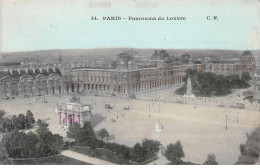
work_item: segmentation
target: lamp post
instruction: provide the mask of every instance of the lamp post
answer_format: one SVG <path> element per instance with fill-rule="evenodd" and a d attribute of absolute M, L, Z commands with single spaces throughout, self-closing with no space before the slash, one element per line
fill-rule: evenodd
<path fill-rule="evenodd" d="M 237 113 L 237 124 L 238 122 L 238 111 Z"/>
<path fill-rule="evenodd" d="M 260 104 L 259 106 L 259 122 L 260 120 Z M 259 124 L 260 126 L 260 121 Z"/>
<path fill-rule="evenodd" d="M 150 117 L 150 103 L 149 105 L 149 119 Z"/>
<path fill-rule="evenodd" d="M 227 114 L 226 116 L 226 130 L 227 128 Z"/>
<path fill-rule="evenodd" d="M 159 103 L 159 114 L 160 112 L 160 101 Z"/>
<path fill-rule="evenodd" d="M 131 99 L 130 102 L 130 107 L 131 119 L 132 133 L 132 145 L 134 142 L 134 135 L 133 122 L 133 114 L 131 113 L 133 113 L 131 109 L 132 109 L 131 106 Z"/>

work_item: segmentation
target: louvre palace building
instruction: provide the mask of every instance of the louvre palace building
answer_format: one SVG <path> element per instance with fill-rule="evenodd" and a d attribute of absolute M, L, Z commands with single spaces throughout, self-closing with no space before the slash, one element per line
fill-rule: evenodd
<path fill-rule="evenodd" d="M 202 72 L 209 72 L 226 75 L 235 74 L 241 75 L 243 71 L 248 71 L 252 76 L 254 72 L 254 58 L 251 52 L 244 52 L 239 59 L 225 60 L 221 59 L 217 60 L 195 60 L 188 54 L 181 55 L 181 59 L 177 60 L 170 56 L 166 50 L 155 50 L 152 56 L 148 59 L 141 59 L 135 56 L 130 52 L 123 51 L 117 55 L 115 60 L 108 67 L 104 66 L 73 65 L 67 62 L 43 63 L 35 63 L 15 65 L 5 65 L 0 67 L 0 87 L 1 97 L 5 99 L 13 97 L 18 97 L 41 96 L 47 94 L 60 94 L 78 92 L 86 92 L 100 94 L 115 94 L 125 96 L 132 94 L 167 88 L 177 85 L 183 84 L 183 79 L 186 75 L 185 71 L 190 68 L 192 68 Z"/>

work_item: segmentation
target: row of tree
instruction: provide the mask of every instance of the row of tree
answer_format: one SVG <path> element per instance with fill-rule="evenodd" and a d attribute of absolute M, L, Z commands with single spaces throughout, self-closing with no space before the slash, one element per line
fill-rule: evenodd
<path fill-rule="evenodd" d="M 5 113 L 4 111 L 0 111 L 0 132 L 3 133 L 11 131 L 17 129 L 27 129 L 32 127 L 33 123 L 35 123 L 35 120 L 33 114 L 29 109 L 26 114 L 27 115 L 21 114 L 17 115 L 19 116 L 13 115 L 11 119 L 5 117 L 5 118 L 2 117 L 6 114 Z"/>
<path fill-rule="evenodd" d="M 184 77 L 185 84 L 180 88 L 176 90 L 176 94 L 182 95 L 186 93 L 187 86 L 187 82 L 188 74 L 191 79 L 193 93 L 197 96 L 207 97 L 214 96 L 221 96 L 230 94 L 232 89 L 240 89 L 250 87 L 248 83 L 248 81 L 252 79 L 249 73 L 247 72 L 243 72 L 241 77 L 238 76 L 240 75 L 228 75 L 230 76 L 217 75 L 213 73 L 207 72 L 196 72 L 198 71 L 192 69 L 188 69 L 186 72 L 187 74 L 185 78 Z"/>
<path fill-rule="evenodd" d="M 109 136 L 109 134 L 105 128 L 99 131 L 98 135 L 102 139 L 98 139 L 95 134 L 90 122 L 85 122 L 82 128 L 76 123 L 69 127 L 69 131 L 67 133 L 67 137 L 75 139 L 74 143 L 77 145 L 87 146 L 94 150 L 97 148 L 101 148 L 106 149 L 113 152 L 127 160 L 130 160 L 135 162 L 140 163 L 144 162 L 156 156 L 162 146 L 160 142 L 155 140 L 148 139 L 144 139 L 141 143 L 137 143 L 132 147 L 130 147 L 116 143 L 104 142 L 102 138 Z M 182 159 L 185 155 L 180 140 L 175 143 L 169 144 L 166 149 L 164 153 L 165 157 L 173 164 L 187 164 L 187 162 L 183 162 Z M 216 159 L 214 154 L 210 154 L 204 164 L 217 164 Z"/>
<path fill-rule="evenodd" d="M 39 127 L 36 132 L 38 133 L 35 133 L 31 132 L 27 133 L 21 132 L 16 129 L 12 131 L 5 134 L 0 145 L 1 147 L 0 149 L 3 159 L 10 157 L 11 158 L 36 158 L 56 155 L 59 154 L 64 147 L 63 137 L 57 134 L 53 134 L 49 131 L 47 123 L 39 121 L 38 123 Z"/>
<path fill-rule="evenodd" d="M 101 138 L 100 140 L 96 137 L 93 129 L 90 122 L 85 122 L 83 127 L 81 129 L 79 125 L 79 124 L 76 123 L 69 127 L 69 131 L 67 132 L 67 136 L 70 138 L 74 138 L 77 145 L 81 145 L 88 146 L 93 149 L 97 148 L 101 148 L 109 150 L 116 153 L 120 156 L 124 157 L 125 159 L 134 161 L 140 163 L 156 155 L 156 154 L 159 150 L 161 145 L 159 141 L 151 140 L 147 139 L 143 140 L 142 144 L 139 143 L 135 144 L 133 148 L 122 145 L 116 143 L 104 142 L 102 139 L 110 134 L 104 129 L 100 130 L 99 134 L 98 134 Z"/>
<path fill-rule="evenodd" d="M 31 128 L 35 122 L 34 115 L 29 109 L 26 114 L 27 115 L 21 114 L 17 115 L 13 115 L 11 119 L 7 118 L 8 117 L 3 118 L 5 111 L 0 111 L 0 132 L 5 133 L 0 144 L 0 160 L 8 158 L 36 158 L 56 155 L 59 154 L 64 147 L 63 137 L 57 134 L 52 134 L 48 128 L 48 124 L 39 120 L 37 121 L 38 127 L 35 133 L 32 132 L 26 133 L 20 130 Z"/>
<path fill-rule="evenodd" d="M 48 128 L 48 124 L 39 120 L 37 121 L 38 127 L 35 134 L 34 132 L 25 133 L 18 130 L 31 127 L 31 124 L 35 122 L 32 112 L 28 110 L 26 116 L 18 115 L 17 121 L 13 115 L 11 126 L 12 130 L 6 133 L 5 134 L 0 145 L 0 160 L 8 158 L 37 158 L 51 156 L 59 154 L 61 150 L 66 149 L 69 145 L 63 141 L 63 137 L 57 134 L 52 134 Z M 115 143 L 105 142 L 103 140 L 104 137 L 110 136 L 106 129 L 101 129 L 98 134 L 101 139 L 96 138 L 95 134 L 90 122 L 85 122 L 83 127 L 81 128 L 79 124 L 76 123 L 69 127 L 69 130 L 66 135 L 70 138 L 74 138 L 77 145 L 81 145 L 88 146 L 95 151 L 95 148 L 101 148 L 109 150 L 126 159 L 127 160 L 131 160 L 136 162 L 141 163 L 155 156 L 159 151 L 162 144 L 158 141 L 149 139 L 145 139 L 140 143 L 136 143 L 133 147 L 129 147 Z M 167 159 L 173 164 L 179 164 L 188 163 L 181 160 L 185 155 L 180 141 L 168 145 L 164 154 Z M 214 154 L 210 154 L 204 164 L 217 164 L 216 159 Z M 2 119 L 6 112 L 0 111 L 0 118 Z"/>
<path fill-rule="evenodd" d="M 237 163 L 235 164 L 255 164 L 259 158 L 260 150 L 260 127 L 257 128 L 251 132 L 252 133 L 247 134 L 247 140 L 245 144 L 241 144 L 240 147 L 240 152 L 241 154 L 239 158 Z"/>
<path fill-rule="evenodd" d="M 181 159 L 185 156 L 181 142 L 179 140 L 175 143 L 172 143 L 168 145 L 167 146 L 164 155 L 170 162 L 170 164 L 176 165 L 185 164 L 185 165 L 190 164 L 194 164 L 190 162 L 185 162 Z M 206 165 L 215 165 L 219 164 L 217 163 L 215 154 L 209 154 L 208 153 L 207 158 L 203 164 Z"/>
<path fill-rule="evenodd" d="M 131 159 L 139 163 L 143 162 L 155 156 L 159 152 L 161 144 L 159 141 L 148 139 L 144 139 L 142 142 L 142 144 L 138 143 L 135 144 L 133 148 L 131 148 Z"/>

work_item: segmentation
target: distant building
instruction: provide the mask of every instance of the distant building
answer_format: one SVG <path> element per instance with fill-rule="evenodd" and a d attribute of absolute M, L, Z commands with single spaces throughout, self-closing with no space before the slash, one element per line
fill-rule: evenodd
<path fill-rule="evenodd" d="M 254 102 L 258 102 L 256 103 L 260 104 L 260 57 L 259 59 L 260 55 L 256 55 L 254 56 L 255 58 L 255 69 L 253 77 L 254 82 L 254 86 L 253 95 Z"/>
<path fill-rule="evenodd" d="M 169 87 L 178 84 L 182 84 L 183 80 L 183 77 L 185 77 L 185 72 L 190 66 L 177 66 L 179 67 L 172 66 L 172 61 L 169 56 L 165 50 L 156 50 L 147 64 L 142 66 L 138 66 L 134 60 L 133 55 L 125 51 L 117 55 L 117 61 L 113 63 L 113 68 L 109 69 L 101 68 L 76 68 L 71 71 L 73 86 L 73 90 L 80 91 L 100 92 L 105 93 L 115 93 L 119 94 L 126 95 L 133 93 L 164 88 Z"/>
<path fill-rule="evenodd" d="M 251 76 L 252 77 L 253 77 L 255 69 L 256 61 L 255 63 L 255 58 L 252 53 L 251 51 L 244 51 L 240 58 L 239 59 L 238 63 L 237 64 L 236 71 L 237 71 L 236 73 L 240 75 L 242 75 L 243 72 L 248 72 Z"/>
<path fill-rule="evenodd" d="M 245 51 L 241 56 L 239 59 L 222 59 L 224 58 L 208 60 L 207 63 L 203 63 L 205 73 L 206 72 L 210 72 L 223 75 L 229 75 L 236 74 L 241 76 L 243 72 L 247 72 L 253 77 L 255 67 L 255 63 L 254 58 L 251 52 L 249 51 Z"/>
<path fill-rule="evenodd" d="M 0 66 L 0 93 L 2 98 L 37 96 L 47 94 L 58 94 L 76 92 L 89 92 L 106 94 L 110 94 L 114 93 L 126 96 L 138 92 L 143 92 L 161 89 L 183 84 L 183 80 L 186 76 L 186 69 L 193 68 L 200 72 L 210 72 L 225 75 L 236 74 L 240 75 L 244 72 L 248 72 L 253 76 L 254 72 L 255 62 L 251 52 L 245 51 L 238 60 L 234 59 L 224 59 L 222 58 L 206 60 L 201 59 L 197 60 L 187 53 L 183 54 L 180 58 L 176 57 L 171 57 L 166 50 L 155 50 L 150 59 L 141 56 L 133 52 L 123 52 L 118 54 L 113 62 L 103 62 L 99 60 L 84 62 L 65 63 L 59 56 L 57 63 L 34 62 L 19 64 L 10 66 L 8 65 Z"/>

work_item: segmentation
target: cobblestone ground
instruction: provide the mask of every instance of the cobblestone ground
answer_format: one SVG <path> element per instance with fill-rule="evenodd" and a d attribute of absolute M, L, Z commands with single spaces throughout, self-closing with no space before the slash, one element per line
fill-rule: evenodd
<path fill-rule="evenodd" d="M 242 91 L 238 91 L 231 95 L 225 97 L 211 98 L 200 98 L 193 100 L 184 99 L 180 96 L 174 95 L 174 88 L 136 95 L 137 99 L 129 101 L 128 99 L 115 96 L 111 97 L 93 96 L 86 94 L 79 95 L 82 101 L 92 103 L 93 107 L 93 122 L 95 131 L 105 127 L 115 138 L 111 140 L 126 145 L 131 146 L 137 142 L 141 142 L 145 138 L 151 138 L 159 140 L 165 146 L 180 139 L 184 148 L 185 156 L 184 160 L 196 163 L 203 163 L 208 153 L 215 153 L 219 164 L 233 164 L 237 161 L 240 154 L 239 149 L 239 145 L 246 142 L 246 133 L 250 132 L 259 125 L 259 114 L 258 107 L 254 104 L 246 102 L 246 109 L 239 109 L 229 108 L 230 105 L 243 102 Z M 37 103 L 35 97 L 25 98 L 19 98 L 12 100 L 4 100 L 0 102 L 0 108 L 6 111 L 10 115 L 24 113 L 29 109 L 34 113 L 36 119 L 42 119 L 48 121 L 50 130 L 63 136 L 66 136 L 66 130 L 58 126 L 58 115 L 53 111 L 56 104 L 67 100 L 72 95 L 53 95 L 46 98 L 47 103 L 43 103 L 43 99 L 38 99 Z M 159 133 L 155 133 L 155 124 L 159 122 L 164 126 L 163 132 Z M 114 108 L 109 110 L 104 108 L 104 104 L 110 104 Z M 222 103 L 227 107 L 217 107 Z M 124 108 L 130 106 L 130 110 L 123 110 Z M 117 122 L 111 122 L 112 118 Z M 226 127 L 226 116 L 227 118 L 227 130 Z M 181 101 L 187 104 L 180 104 Z"/>

